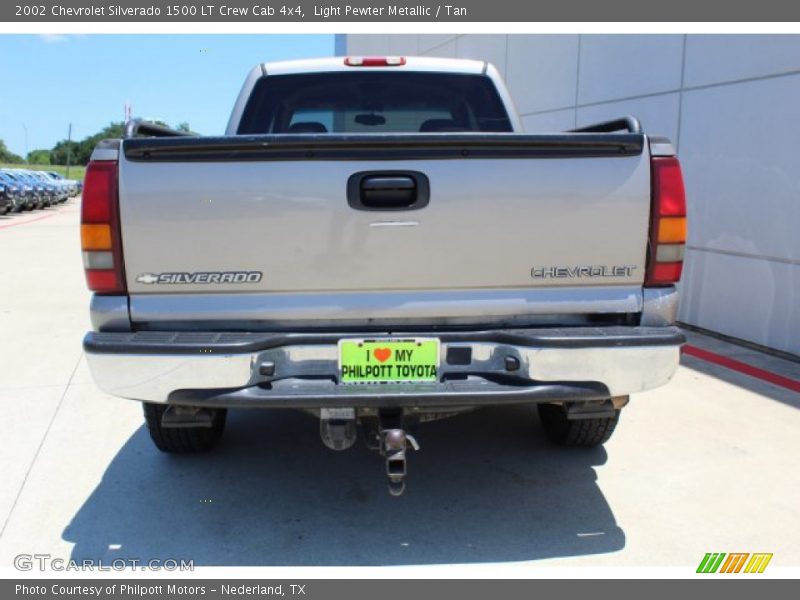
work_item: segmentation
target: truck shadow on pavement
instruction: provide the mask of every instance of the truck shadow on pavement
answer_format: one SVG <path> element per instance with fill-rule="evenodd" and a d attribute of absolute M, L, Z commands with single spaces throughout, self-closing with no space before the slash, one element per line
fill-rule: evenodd
<path fill-rule="evenodd" d="M 322 447 L 315 418 L 293 411 L 231 411 L 224 441 L 214 453 L 198 456 L 167 456 L 155 450 L 144 427 L 139 428 L 110 463 L 102 480 L 63 532 L 64 539 L 75 544 L 72 559 L 192 559 L 195 565 L 372 565 L 435 564 L 514 561 L 613 552 L 623 548 L 626 540 L 596 482 L 595 467 L 607 461 L 604 449 L 559 449 L 547 443 L 534 412 L 526 407 L 493 407 L 421 426 L 418 438 L 423 449 L 410 457 L 407 492 L 400 499 L 388 496 L 381 457 L 359 444 L 340 454 Z"/>
<path fill-rule="evenodd" d="M 792 390 L 771 384 L 736 371 L 701 360 L 697 358 L 683 354 L 681 358 L 681 365 L 691 370 L 723 381 L 762 396 L 782 403 L 800 410 L 800 394 Z M 779 361 L 784 364 L 785 373 L 776 373 L 792 379 L 800 380 L 800 363 L 794 368 L 793 364 L 787 361 Z"/>

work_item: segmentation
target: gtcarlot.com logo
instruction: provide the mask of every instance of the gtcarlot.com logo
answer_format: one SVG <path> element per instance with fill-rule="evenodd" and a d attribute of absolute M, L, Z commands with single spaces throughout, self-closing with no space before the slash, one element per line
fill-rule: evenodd
<path fill-rule="evenodd" d="M 697 568 L 696 573 L 748 573 L 752 574 L 757 573 L 763 573 L 773 556 L 773 553 L 706 553 Z"/>
<path fill-rule="evenodd" d="M 194 571 L 194 560 L 189 560 L 170 558 L 153 558 L 149 559 L 129 558 L 115 558 L 111 560 L 93 559 L 66 559 L 58 557 L 53 557 L 49 554 L 19 554 L 14 557 L 14 567 L 20 571 L 30 571 L 34 570 L 43 571 L 123 571 L 131 569 L 135 570 L 170 571 Z"/>

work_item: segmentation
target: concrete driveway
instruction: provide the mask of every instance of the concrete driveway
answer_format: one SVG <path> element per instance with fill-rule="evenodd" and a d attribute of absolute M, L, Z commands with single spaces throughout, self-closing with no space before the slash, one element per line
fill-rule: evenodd
<path fill-rule="evenodd" d="M 80 262 L 77 200 L 55 209 L 0 218 L 0 407 L 0 473 L 0 566 L 9 567 L 18 553 L 46 553 L 65 558 L 184 558 L 198 565 L 383 565 L 524 562 L 563 565 L 696 566 L 706 552 L 773 552 L 773 565 L 800 565 L 800 527 L 800 394 L 689 356 L 669 386 L 633 397 L 614 437 L 605 448 L 587 451 L 558 449 L 546 443 L 534 412 L 524 406 L 487 409 L 421 427 L 421 452 L 411 456 L 408 491 L 401 499 L 387 496 L 380 458 L 360 447 L 338 454 L 322 448 L 314 418 L 288 411 L 232 412 L 223 445 L 210 456 L 165 456 L 151 446 L 137 403 L 106 397 L 93 385 L 81 353 L 81 338 L 88 326 L 88 299 Z M 692 343 L 800 381 L 800 365 L 693 333 Z"/>

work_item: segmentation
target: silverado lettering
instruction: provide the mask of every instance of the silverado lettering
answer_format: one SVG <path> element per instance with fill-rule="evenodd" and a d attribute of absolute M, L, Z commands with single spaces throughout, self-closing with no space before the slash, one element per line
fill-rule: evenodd
<path fill-rule="evenodd" d="M 191 273 L 187 272 L 163 273 L 157 274 L 147 273 L 137 276 L 136 281 L 140 283 L 151 284 L 222 284 L 231 283 L 235 284 L 250 283 L 257 283 L 261 281 L 262 273 L 257 271 L 231 271 L 229 272 L 195 272 Z"/>

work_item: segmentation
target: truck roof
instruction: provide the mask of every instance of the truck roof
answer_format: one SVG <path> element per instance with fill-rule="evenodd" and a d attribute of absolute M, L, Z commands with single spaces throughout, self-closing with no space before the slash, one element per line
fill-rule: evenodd
<path fill-rule="evenodd" d="M 422 57 L 409 56 L 405 57 L 405 64 L 401 65 L 360 67 L 346 65 L 344 56 L 271 62 L 260 64 L 263 74 L 272 75 L 321 72 L 350 71 L 356 69 L 368 69 L 372 71 L 399 71 L 406 70 L 474 74 L 480 74 L 486 71 L 488 65 L 485 61 L 461 59 Z"/>

